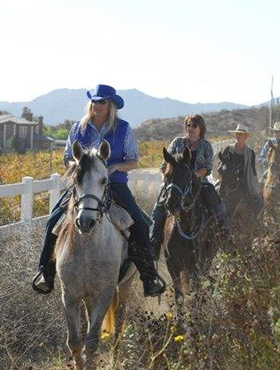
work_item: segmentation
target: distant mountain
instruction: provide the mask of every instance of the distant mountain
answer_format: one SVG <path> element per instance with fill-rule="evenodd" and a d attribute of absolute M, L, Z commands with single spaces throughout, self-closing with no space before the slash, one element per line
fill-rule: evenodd
<path fill-rule="evenodd" d="M 228 110 L 246 108 L 244 105 L 227 102 L 217 103 L 204 103 L 191 104 L 168 98 L 157 98 L 147 95 L 136 89 L 130 89 L 126 90 L 119 90 L 118 93 L 125 99 L 125 107 L 119 112 L 121 117 L 128 121 L 134 128 L 145 121 L 155 118 L 170 118 L 195 113 L 204 113 L 223 110 L 222 109 Z M 86 89 L 58 89 L 40 96 L 29 102 L 0 102 L 0 110 L 4 110 L 16 116 L 20 116 L 22 112 L 23 107 L 27 106 L 36 116 L 43 115 L 45 124 L 55 125 L 63 122 L 67 119 L 72 120 L 79 120 L 84 114 L 84 109 L 87 102 L 86 93 Z"/>
<path fill-rule="evenodd" d="M 231 137 L 229 130 L 235 129 L 238 123 L 248 126 L 250 131 L 255 142 L 259 140 L 263 140 L 266 135 L 266 130 L 269 124 L 269 113 L 267 107 L 267 106 L 252 107 L 244 109 L 222 110 L 220 111 L 204 113 L 203 116 L 205 119 L 207 130 L 207 137 Z M 183 124 L 184 116 L 165 119 L 154 119 L 148 120 L 134 129 L 137 139 L 140 141 L 161 140 L 170 142 L 174 137 L 185 135 Z M 274 106 L 272 117 L 272 124 L 276 121 L 280 121 L 280 104 Z"/>

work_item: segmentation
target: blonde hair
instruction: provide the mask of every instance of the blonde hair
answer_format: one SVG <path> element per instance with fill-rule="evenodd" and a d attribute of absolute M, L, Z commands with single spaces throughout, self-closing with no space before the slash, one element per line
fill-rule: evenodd
<path fill-rule="evenodd" d="M 108 122 L 109 130 L 115 131 L 116 123 L 118 117 L 117 112 L 117 108 L 115 104 L 115 103 L 110 100 L 108 100 L 109 104 L 109 111 Z M 87 124 L 89 121 L 94 119 L 94 114 L 92 108 L 93 102 L 89 101 L 86 107 L 86 113 L 82 118 L 80 122 L 82 132 L 84 132 Z"/>

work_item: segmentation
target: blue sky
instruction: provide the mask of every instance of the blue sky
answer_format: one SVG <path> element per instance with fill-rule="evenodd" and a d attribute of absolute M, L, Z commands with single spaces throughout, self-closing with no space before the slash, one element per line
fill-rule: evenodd
<path fill-rule="evenodd" d="M 0 34 L 1 48 L 0 69 L 0 101 L 28 101 L 57 88 L 92 88 L 98 83 L 110 84 L 119 89 L 137 88 L 147 94 L 157 97 L 168 97 L 191 103 L 201 102 L 206 103 L 226 101 L 251 105 L 269 100 L 272 74 L 274 78 L 274 96 L 280 96 L 280 20 L 280 2 L 276 0 L 261 1 L 257 0 L 191 0 L 120 0 L 116 1 L 78 0 L 2 0 L 0 4 Z"/>

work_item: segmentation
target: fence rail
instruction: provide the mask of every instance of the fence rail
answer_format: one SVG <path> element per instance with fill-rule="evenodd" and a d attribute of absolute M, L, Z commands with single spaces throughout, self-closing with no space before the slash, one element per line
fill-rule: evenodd
<path fill-rule="evenodd" d="M 28 176 L 22 178 L 22 182 L 20 183 L 4 185 L 0 185 L 0 199 L 6 197 L 12 197 L 17 195 L 21 195 L 21 222 L 26 223 L 31 223 L 33 218 L 33 202 L 34 194 L 45 191 L 49 191 L 49 210 L 51 211 L 58 199 L 61 191 L 65 186 L 59 174 L 55 173 L 48 179 L 38 181 Z M 137 191 L 144 195 L 147 190 L 148 184 L 151 192 L 157 192 L 161 183 L 161 173 L 156 169 L 148 169 L 146 170 L 134 170 L 129 173 L 129 186 L 132 192 Z M 214 154 L 218 153 L 221 149 L 230 144 L 233 140 L 226 140 L 213 144 Z"/>

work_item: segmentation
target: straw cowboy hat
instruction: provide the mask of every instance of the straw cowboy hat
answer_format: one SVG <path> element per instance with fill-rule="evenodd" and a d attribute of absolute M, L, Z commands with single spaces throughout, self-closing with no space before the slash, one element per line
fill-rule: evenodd
<path fill-rule="evenodd" d="M 116 94 L 116 90 L 112 87 L 107 85 L 100 84 L 96 86 L 96 87 L 92 94 L 88 90 L 87 93 L 87 97 L 93 102 L 97 102 L 101 100 L 110 100 L 114 102 L 117 108 L 118 109 L 122 109 L 124 106 L 124 101 L 120 96 Z"/>
<path fill-rule="evenodd" d="M 280 131 L 280 121 L 276 121 L 278 122 L 275 122 L 273 127 L 270 128 L 271 130 L 276 131 Z"/>
<path fill-rule="evenodd" d="M 235 133 L 244 134 L 250 134 L 249 129 L 248 127 L 243 124 L 238 124 L 236 129 L 234 130 L 229 130 L 230 134 L 231 133 L 237 134 Z"/>

